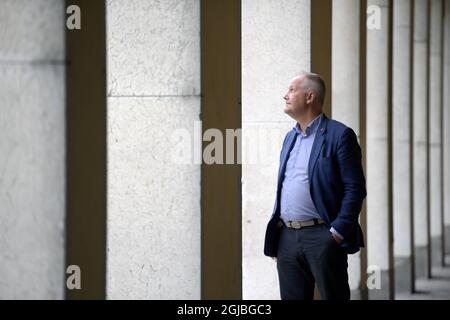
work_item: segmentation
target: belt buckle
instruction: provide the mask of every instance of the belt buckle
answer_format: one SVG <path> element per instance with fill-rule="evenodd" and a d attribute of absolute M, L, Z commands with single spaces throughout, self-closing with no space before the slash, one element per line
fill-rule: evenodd
<path fill-rule="evenodd" d="M 295 221 L 291 223 L 293 223 L 293 228 L 297 229 L 301 229 L 303 227 L 301 222 L 299 221 Z"/>

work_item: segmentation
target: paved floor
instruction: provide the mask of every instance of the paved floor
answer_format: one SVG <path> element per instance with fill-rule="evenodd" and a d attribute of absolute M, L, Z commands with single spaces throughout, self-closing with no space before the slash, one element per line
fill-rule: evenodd
<path fill-rule="evenodd" d="M 450 256 L 446 256 L 446 267 L 436 267 L 432 269 L 432 279 L 420 279 L 416 280 L 416 287 L 417 293 L 411 294 L 401 294 L 397 295 L 396 299 L 399 300 L 450 300 Z"/>

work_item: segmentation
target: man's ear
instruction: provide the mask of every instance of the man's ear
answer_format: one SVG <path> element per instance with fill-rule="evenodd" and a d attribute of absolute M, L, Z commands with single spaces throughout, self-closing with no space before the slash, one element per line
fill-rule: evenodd
<path fill-rule="evenodd" d="M 311 104 L 312 103 L 314 102 L 316 98 L 316 94 L 314 92 L 310 92 L 308 93 L 307 94 L 307 103 Z"/>

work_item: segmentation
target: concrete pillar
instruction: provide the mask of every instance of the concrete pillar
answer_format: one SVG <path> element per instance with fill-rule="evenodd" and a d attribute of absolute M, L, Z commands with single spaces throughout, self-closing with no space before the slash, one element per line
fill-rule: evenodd
<path fill-rule="evenodd" d="M 395 270 L 395 284 L 396 292 L 404 292 L 411 293 L 414 289 L 413 258 L 413 246 L 412 175 L 412 153 L 411 142 L 412 128 L 411 123 L 412 119 L 411 112 L 412 101 L 411 96 L 412 92 L 411 88 L 412 36 L 412 0 L 398 0 L 393 2 L 393 90 L 392 95 L 393 101 L 392 120 L 393 181 L 393 215 Z"/>
<path fill-rule="evenodd" d="M 65 250 L 64 246 L 65 216 L 65 48 L 64 44 L 65 20 L 64 1 L 60 0 L 6 0 L 0 2 L 0 191 L 0 299 L 64 299 L 65 275 Z"/>
<path fill-rule="evenodd" d="M 443 131 L 443 172 L 444 216 L 444 226 L 445 252 L 446 254 L 450 253 L 450 90 L 447 88 L 450 88 L 450 0 L 444 0 L 444 6 L 445 14 L 444 12 L 443 55 Z"/>
<path fill-rule="evenodd" d="M 332 17 L 332 97 L 332 118 L 345 124 L 353 129 L 360 139 L 360 84 L 359 80 L 360 70 L 360 45 L 359 41 L 360 37 L 360 0 L 333 0 Z M 361 283 L 361 262 L 360 251 L 357 254 L 349 255 L 348 260 L 349 285 L 352 292 L 351 299 L 358 299 L 362 296 L 360 291 Z"/>
<path fill-rule="evenodd" d="M 293 127 L 293 120 L 283 113 L 283 96 L 292 78 L 302 70 L 309 71 L 310 65 L 310 0 L 285 1 L 283 6 L 278 1 L 264 0 L 257 1 L 249 0 L 242 0 L 242 119 L 243 137 L 242 150 L 243 154 L 242 177 L 242 219 L 243 277 L 243 299 L 280 299 L 276 263 L 263 255 L 264 231 L 268 220 L 272 213 L 276 182 L 280 149 L 285 133 Z M 278 63 L 272 63 L 275 55 Z M 280 43 L 284 49 L 280 51 Z M 252 154 L 256 157 L 245 156 Z"/>
<path fill-rule="evenodd" d="M 194 163 L 192 154 L 187 163 L 180 163 L 173 153 L 175 133 L 186 133 L 188 151 L 193 149 L 195 124 L 199 122 L 200 106 L 200 2 L 196 0 L 149 1 L 145 0 L 107 0 L 107 50 L 108 166 L 107 299 L 200 299 L 200 254 L 201 250 L 200 233 L 201 228 L 200 211 L 200 179 L 201 165 Z"/>
<path fill-rule="evenodd" d="M 390 98 L 391 72 L 390 46 L 391 26 L 391 1 L 383 0 L 369 0 L 366 5 L 375 7 L 375 14 L 379 14 L 380 24 L 374 23 L 367 31 L 367 103 L 366 124 L 367 134 L 366 138 L 367 158 L 367 233 L 368 268 L 373 272 L 380 271 L 381 279 L 381 288 L 375 286 L 368 289 L 369 299 L 393 299 L 393 256 L 392 239 L 391 184 L 390 125 L 391 102 Z"/>
<path fill-rule="evenodd" d="M 430 23 L 430 37 L 429 60 L 429 123 L 429 157 L 430 215 L 431 257 L 432 265 L 439 266 L 443 266 L 444 262 L 442 235 L 443 237 L 442 184 L 442 83 L 442 14 L 443 5 L 442 0 L 431 0 Z"/>
<path fill-rule="evenodd" d="M 429 254 L 429 201 L 428 178 L 428 111 L 428 89 L 429 85 L 428 78 L 428 22 L 429 0 L 414 0 L 414 29 L 413 94 L 413 165 L 414 175 L 413 179 L 414 191 L 413 203 L 414 213 L 414 234 L 415 256 L 415 267 L 416 277 L 426 277 L 430 275 Z"/>

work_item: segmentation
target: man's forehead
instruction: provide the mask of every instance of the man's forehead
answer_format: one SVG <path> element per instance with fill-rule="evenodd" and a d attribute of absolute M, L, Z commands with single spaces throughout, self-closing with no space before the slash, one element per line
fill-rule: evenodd
<path fill-rule="evenodd" d="M 300 75 L 295 77 L 294 77 L 291 82 L 290 86 L 294 86 L 299 84 L 303 80 L 305 76 L 304 75 Z"/>

